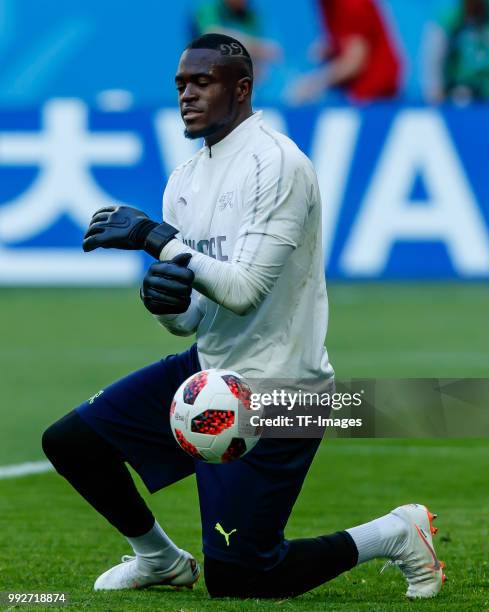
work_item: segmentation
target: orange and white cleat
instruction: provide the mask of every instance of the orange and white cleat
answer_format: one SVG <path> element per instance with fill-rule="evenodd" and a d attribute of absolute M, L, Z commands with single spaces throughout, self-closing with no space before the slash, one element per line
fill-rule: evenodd
<path fill-rule="evenodd" d="M 408 583 L 408 588 L 406 594 L 407 598 L 428 598 L 436 596 L 441 589 L 446 578 L 443 571 L 445 564 L 437 558 L 433 545 L 432 536 L 436 534 L 438 529 L 432 525 L 437 516 L 429 511 L 423 504 L 407 504 L 394 509 L 391 513 L 404 521 L 408 525 L 407 539 L 401 549 L 388 563 L 398 566 L 404 574 Z"/>
<path fill-rule="evenodd" d="M 158 585 L 163 585 L 192 588 L 194 584 L 198 579 L 200 574 L 200 567 L 191 554 L 182 550 L 181 555 L 171 567 L 160 570 L 150 570 L 141 566 L 136 556 L 124 556 L 121 564 L 114 566 L 98 577 L 94 585 L 94 590 L 105 590 L 138 589 Z"/>

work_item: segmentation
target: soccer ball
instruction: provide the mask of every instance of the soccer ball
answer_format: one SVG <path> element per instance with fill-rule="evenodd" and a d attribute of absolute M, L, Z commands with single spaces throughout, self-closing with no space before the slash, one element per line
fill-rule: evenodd
<path fill-rule="evenodd" d="M 226 463 L 241 457 L 255 446 L 259 438 L 259 428 L 251 428 L 244 412 L 250 409 L 251 389 L 241 376 L 234 371 L 219 369 L 209 369 L 197 373 L 188 378 L 177 390 L 170 408 L 170 423 L 174 437 L 181 448 L 193 457 L 211 463 Z M 237 424 L 241 415 L 240 428 Z"/>

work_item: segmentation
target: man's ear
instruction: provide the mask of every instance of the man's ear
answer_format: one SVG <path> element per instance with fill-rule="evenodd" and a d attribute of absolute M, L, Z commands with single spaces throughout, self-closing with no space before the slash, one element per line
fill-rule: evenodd
<path fill-rule="evenodd" d="M 237 101 L 242 102 L 251 95 L 251 89 L 252 85 L 250 77 L 243 77 L 237 81 L 236 87 L 237 95 Z"/>

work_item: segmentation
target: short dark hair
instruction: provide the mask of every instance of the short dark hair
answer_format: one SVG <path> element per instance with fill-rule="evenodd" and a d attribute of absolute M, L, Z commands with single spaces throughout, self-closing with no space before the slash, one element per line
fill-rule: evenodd
<path fill-rule="evenodd" d="M 224 57 L 230 60 L 240 62 L 243 67 L 243 75 L 250 77 L 253 81 L 253 66 L 251 56 L 243 44 L 238 40 L 228 35 L 217 33 L 209 33 L 198 37 L 193 40 L 187 45 L 186 49 L 211 49 L 219 52 Z"/>

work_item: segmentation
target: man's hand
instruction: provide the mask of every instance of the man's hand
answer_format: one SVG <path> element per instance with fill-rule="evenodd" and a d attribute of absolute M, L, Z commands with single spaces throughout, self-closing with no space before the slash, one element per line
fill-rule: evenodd
<path fill-rule="evenodd" d="M 143 249 L 158 259 L 162 249 L 179 231 L 165 223 L 159 224 L 153 221 L 143 212 L 135 208 L 127 206 L 110 206 L 98 210 L 93 216 L 83 241 L 83 251 L 88 252 L 98 248 L 115 248 L 127 250 Z"/>
<path fill-rule="evenodd" d="M 194 274 L 187 266 L 192 256 L 187 252 L 176 256 L 173 260 L 153 263 L 146 274 L 140 292 L 140 296 L 145 306 L 151 313 L 156 315 L 179 314 L 185 312 L 190 306 L 192 286 Z"/>

